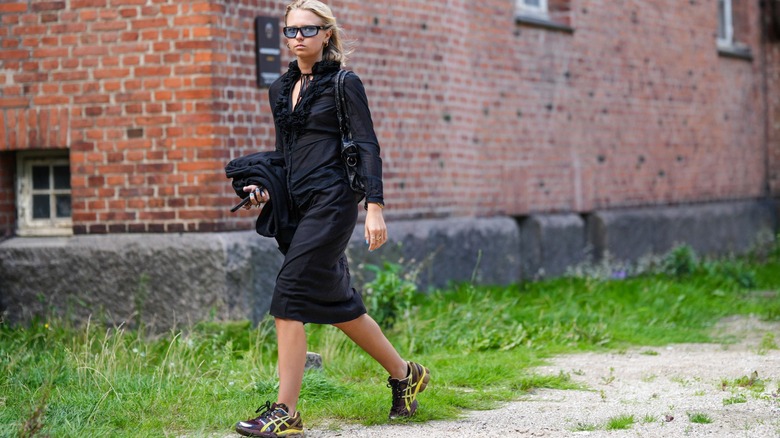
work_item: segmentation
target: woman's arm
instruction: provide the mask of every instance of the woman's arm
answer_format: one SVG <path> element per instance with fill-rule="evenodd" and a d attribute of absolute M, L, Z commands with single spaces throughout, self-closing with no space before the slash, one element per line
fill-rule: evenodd
<path fill-rule="evenodd" d="M 353 139 L 358 146 L 360 166 L 359 173 L 364 179 L 366 189 L 367 211 L 364 234 L 370 252 L 382 246 L 387 240 L 388 234 L 383 215 L 384 202 L 382 176 L 382 163 L 379 144 L 374 129 L 367 98 L 363 85 L 358 76 L 349 72 L 345 78 L 345 91 L 348 111 Z"/>
<path fill-rule="evenodd" d="M 349 72 L 345 78 L 344 86 L 350 123 L 353 139 L 358 146 L 360 165 L 359 174 L 364 178 L 366 189 L 366 202 L 384 205 L 382 175 L 382 161 L 380 155 L 380 147 L 375 133 L 366 95 L 362 82 L 356 74 Z"/>

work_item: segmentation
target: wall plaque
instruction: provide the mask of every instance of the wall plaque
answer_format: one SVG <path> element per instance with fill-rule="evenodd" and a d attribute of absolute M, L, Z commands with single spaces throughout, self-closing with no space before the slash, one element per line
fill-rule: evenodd
<path fill-rule="evenodd" d="M 255 18 L 256 67 L 258 87 L 267 88 L 280 76 L 281 65 L 280 34 L 277 17 L 259 16 Z"/>

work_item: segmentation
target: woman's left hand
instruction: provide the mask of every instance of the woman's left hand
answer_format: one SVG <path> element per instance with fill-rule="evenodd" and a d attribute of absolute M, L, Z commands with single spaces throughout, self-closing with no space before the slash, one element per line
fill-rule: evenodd
<path fill-rule="evenodd" d="M 374 203 L 368 203 L 368 209 L 365 224 L 365 230 L 364 234 L 366 241 L 369 246 L 369 251 L 374 251 L 383 245 L 387 240 L 388 235 L 386 225 L 384 220 L 382 207 L 378 204 Z"/>

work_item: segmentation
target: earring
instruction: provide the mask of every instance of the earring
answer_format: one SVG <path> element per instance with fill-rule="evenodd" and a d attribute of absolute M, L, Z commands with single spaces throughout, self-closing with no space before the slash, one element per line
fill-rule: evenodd
<path fill-rule="evenodd" d="M 327 47 L 329 43 L 329 42 L 330 41 L 326 40 L 324 42 L 324 47 Z"/>

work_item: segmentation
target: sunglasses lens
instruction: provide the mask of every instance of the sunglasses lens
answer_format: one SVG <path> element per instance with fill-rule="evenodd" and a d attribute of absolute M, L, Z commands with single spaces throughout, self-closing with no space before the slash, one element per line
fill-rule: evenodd
<path fill-rule="evenodd" d="M 301 28 L 301 31 L 304 37 L 310 37 L 315 36 L 318 32 L 318 27 L 314 26 L 306 26 Z"/>
<path fill-rule="evenodd" d="M 285 37 L 290 38 L 295 38 L 298 32 L 298 28 L 294 27 L 284 27 L 283 30 Z"/>

